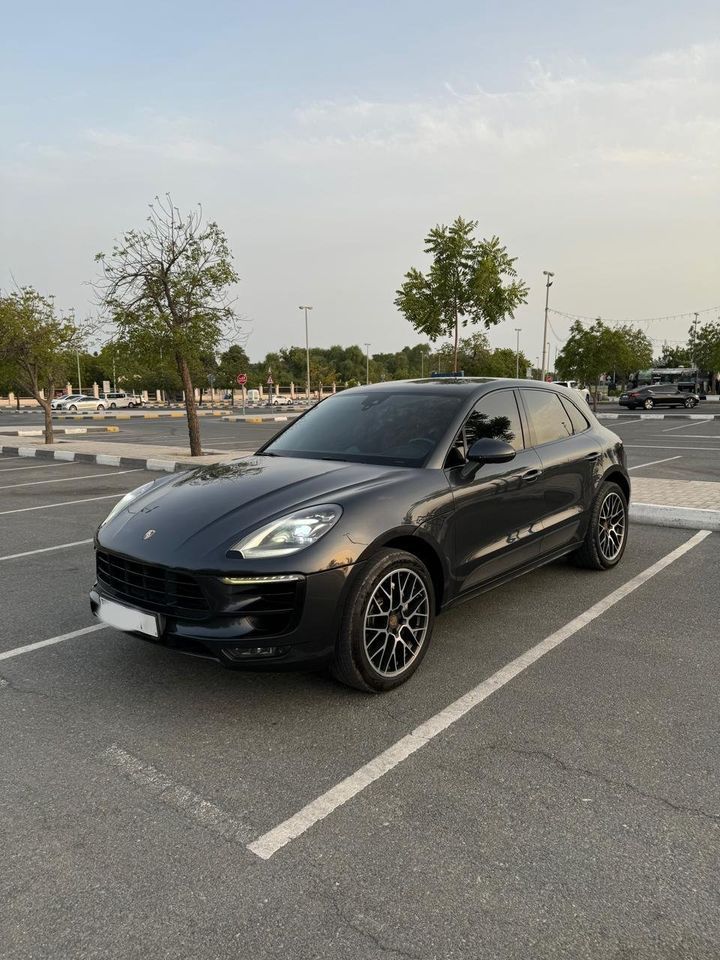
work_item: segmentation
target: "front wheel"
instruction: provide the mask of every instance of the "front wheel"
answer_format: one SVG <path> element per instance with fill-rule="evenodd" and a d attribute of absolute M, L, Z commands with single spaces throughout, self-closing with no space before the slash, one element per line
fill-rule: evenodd
<path fill-rule="evenodd" d="M 427 568 L 413 555 L 404 551 L 388 549 L 381 551 L 370 560 L 351 589 L 347 599 L 331 667 L 333 675 L 344 684 L 368 692 L 383 692 L 395 688 L 410 678 L 424 657 L 431 639 L 435 609 L 433 584 Z"/>
<path fill-rule="evenodd" d="M 626 496 L 618 484 L 606 481 L 601 485 L 591 508 L 589 524 L 583 544 L 572 556 L 578 566 L 598 570 L 610 569 L 618 564 L 624 552 L 627 540 L 628 528 L 628 508 Z"/>
<path fill-rule="evenodd" d="M 70 405 L 68 409 L 72 412 L 77 412 L 77 406 L 73 404 L 74 405 Z"/>
<path fill-rule="evenodd" d="M 643 405 L 646 410 L 652 410 L 655 405 L 654 399 L 648 398 L 644 401 Z"/>

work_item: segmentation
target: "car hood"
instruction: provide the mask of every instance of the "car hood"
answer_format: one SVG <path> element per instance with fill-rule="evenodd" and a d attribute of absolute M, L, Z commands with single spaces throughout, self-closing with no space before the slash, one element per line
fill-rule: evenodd
<path fill-rule="evenodd" d="M 102 525 L 97 534 L 98 545 L 147 561 L 179 566 L 191 554 L 195 565 L 202 566 L 204 559 L 210 566 L 249 530 L 263 523 L 312 503 L 343 501 L 368 488 L 402 482 L 411 471 L 400 468 L 365 464 L 283 457 L 256 456 L 225 464 L 210 465 L 161 479 L 108 523 Z M 145 540 L 149 530 L 155 531 Z"/>

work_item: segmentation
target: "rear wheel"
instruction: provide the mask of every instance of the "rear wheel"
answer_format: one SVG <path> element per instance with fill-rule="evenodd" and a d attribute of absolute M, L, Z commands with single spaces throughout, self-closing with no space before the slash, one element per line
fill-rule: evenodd
<path fill-rule="evenodd" d="M 98 404 L 97 408 L 96 408 L 98 412 L 104 411 L 105 408 L 103 404 Z"/>
<path fill-rule="evenodd" d="M 407 680 L 418 667 L 429 646 L 434 622 L 434 593 L 432 581 L 427 568 L 413 555 L 404 551 L 388 549 L 381 551 L 369 561 L 362 575 L 352 587 L 347 599 L 331 669 L 334 676 L 345 684 L 367 692 L 383 692 L 398 686 Z"/>
<path fill-rule="evenodd" d="M 646 398 L 643 404 L 643 407 L 648 410 L 652 409 L 655 405 L 655 401 L 651 398 Z"/>
<path fill-rule="evenodd" d="M 71 404 L 68 409 L 73 412 L 76 412 L 78 408 L 77 407 L 75 404 Z"/>
<path fill-rule="evenodd" d="M 626 496 L 619 485 L 613 482 L 604 482 L 599 489 L 591 510 L 590 520 L 583 544 L 572 556 L 578 566 L 599 570 L 609 570 L 620 562 L 626 546 L 628 530 L 628 509 Z"/>
<path fill-rule="evenodd" d="M 115 402 L 111 402 L 110 405 L 110 409 L 116 409 L 116 404 Z"/>
<path fill-rule="evenodd" d="M 684 402 L 684 407 L 690 409 L 696 406 L 697 402 L 693 397 L 687 397 Z"/>

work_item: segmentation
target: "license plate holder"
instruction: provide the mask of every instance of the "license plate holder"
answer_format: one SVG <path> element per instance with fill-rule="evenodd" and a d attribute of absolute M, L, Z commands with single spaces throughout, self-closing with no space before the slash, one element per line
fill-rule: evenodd
<path fill-rule="evenodd" d="M 140 633 L 157 639 L 160 635 L 158 616 L 100 597 L 96 616 L 105 623 L 121 631 Z"/>

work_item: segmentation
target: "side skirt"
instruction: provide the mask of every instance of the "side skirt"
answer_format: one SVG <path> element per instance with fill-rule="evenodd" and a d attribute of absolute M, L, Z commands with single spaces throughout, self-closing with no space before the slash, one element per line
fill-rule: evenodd
<path fill-rule="evenodd" d="M 445 604 L 437 613 L 441 613 L 455 606 L 473 599 L 502 585 L 571 553 L 581 546 L 583 541 L 579 540 L 547 554 L 533 561 L 503 575 L 457 595 Z"/>

